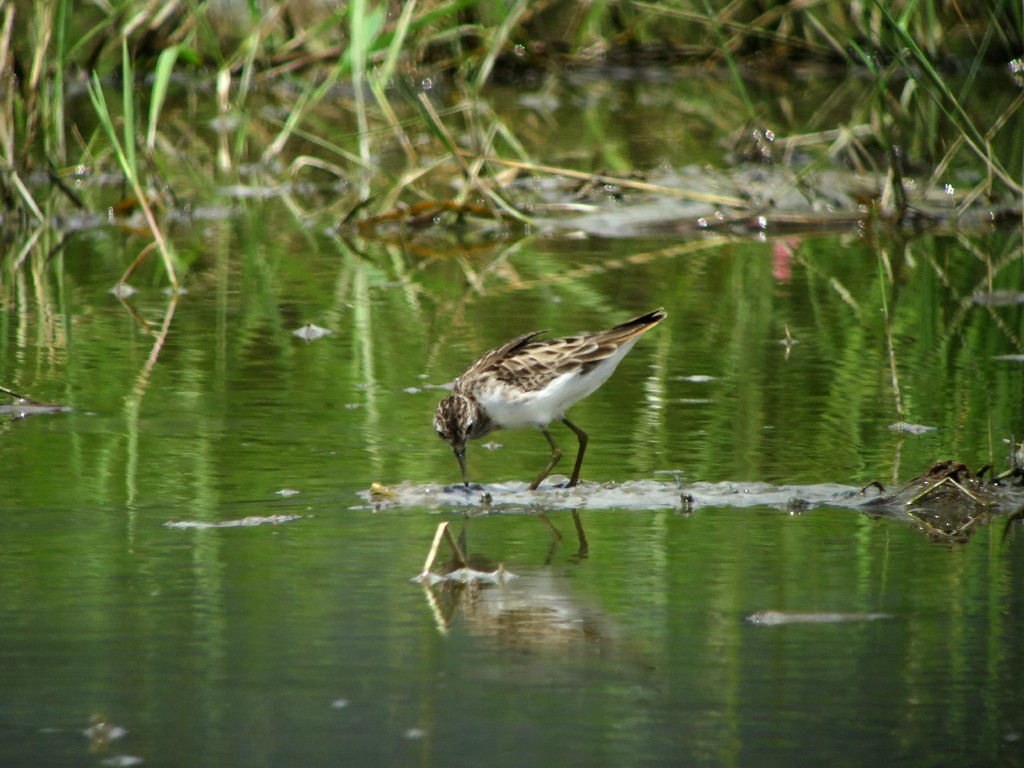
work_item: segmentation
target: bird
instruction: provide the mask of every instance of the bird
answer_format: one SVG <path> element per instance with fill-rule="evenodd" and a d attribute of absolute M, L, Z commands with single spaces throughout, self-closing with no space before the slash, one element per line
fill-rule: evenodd
<path fill-rule="evenodd" d="M 466 460 L 467 443 L 499 429 L 539 428 L 551 448 L 551 459 L 528 488 L 535 491 L 563 455 L 548 429 L 548 424 L 558 420 L 575 433 L 579 446 L 574 468 L 567 487 L 577 487 L 589 435 L 564 416 L 566 411 L 577 402 L 597 390 L 608 378 L 641 336 L 666 318 L 665 309 L 659 308 L 608 329 L 552 339 L 539 339 L 547 330 L 525 333 L 486 353 L 474 362 L 453 383 L 451 394 L 440 401 L 435 412 L 434 426 L 438 436 L 452 447 L 461 469 L 464 486 L 469 488 Z"/>

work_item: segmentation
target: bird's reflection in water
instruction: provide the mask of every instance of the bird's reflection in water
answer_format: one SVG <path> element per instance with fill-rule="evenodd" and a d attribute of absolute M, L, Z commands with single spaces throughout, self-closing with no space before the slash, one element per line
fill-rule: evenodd
<path fill-rule="evenodd" d="M 525 650 L 557 650 L 563 652 L 591 649 L 603 652 L 619 642 L 619 633 L 612 620 L 600 609 L 590 604 L 571 589 L 571 583 L 551 565 L 556 552 L 567 543 L 566 538 L 543 513 L 540 518 L 551 533 L 552 543 L 543 567 L 523 570 L 497 563 L 486 556 L 468 550 L 468 524 L 464 521 L 458 534 L 450 543 L 453 553 L 450 561 L 443 563 L 434 560 L 427 579 L 426 571 L 421 581 L 438 630 L 446 635 L 457 623 L 475 636 L 489 638 L 503 647 Z M 572 510 L 572 517 L 576 534 L 576 550 L 569 559 L 576 564 L 587 558 L 589 547 L 578 511 Z"/>

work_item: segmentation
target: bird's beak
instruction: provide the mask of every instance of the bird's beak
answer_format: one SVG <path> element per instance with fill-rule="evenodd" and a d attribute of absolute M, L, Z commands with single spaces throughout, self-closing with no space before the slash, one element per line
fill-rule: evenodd
<path fill-rule="evenodd" d="M 468 487 L 468 475 L 467 473 L 465 456 L 466 452 L 466 445 L 460 446 L 453 446 L 454 453 L 459 463 L 461 470 L 465 487 Z"/>

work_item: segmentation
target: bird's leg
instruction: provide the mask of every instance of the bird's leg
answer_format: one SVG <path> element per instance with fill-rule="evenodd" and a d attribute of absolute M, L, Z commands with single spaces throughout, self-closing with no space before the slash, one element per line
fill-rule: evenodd
<path fill-rule="evenodd" d="M 584 456 L 588 441 L 588 436 L 583 430 L 579 428 L 567 419 L 563 417 L 561 421 L 577 435 L 579 443 L 579 450 L 572 475 L 567 487 L 573 487 L 578 484 L 580 472 Z"/>
<path fill-rule="evenodd" d="M 536 490 L 539 485 L 547 476 L 559 460 L 562 454 L 560 449 L 555 442 L 545 425 L 540 427 L 552 450 L 552 454 L 549 462 L 534 482 L 529 486 L 529 490 Z"/>

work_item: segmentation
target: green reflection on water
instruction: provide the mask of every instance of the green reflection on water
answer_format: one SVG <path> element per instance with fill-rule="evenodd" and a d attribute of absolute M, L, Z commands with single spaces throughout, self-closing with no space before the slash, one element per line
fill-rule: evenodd
<path fill-rule="evenodd" d="M 970 301 L 990 272 L 963 249 L 1010 254 L 1018 234 L 921 236 L 908 245 L 843 237 L 756 241 L 709 240 L 696 249 L 662 239 L 562 241 L 540 238 L 480 250 L 427 252 L 297 230 L 283 205 L 263 201 L 235 219 L 199 223 L 178 248 L 195 253 L 187 294 L 174 303 L 142 273 L 132 315 L 107 292 L 123 236 L 102 230 L 71 240 L 61 255 L 63 271 L 37 258 L 4 275 L 0 383 L 76 410 L 0 424 L 0 486 L 6 532 L 0 541 L 3 764 L 87 760 L 89 718 L 101 712 L 130 733 L 96 757 L 136 753 L 155 765 L 601 764 L 687 762 L 700 764 L 973 763 L 1020 760 L 1022 611 L 1020 533 L 989 524 L 963 547 L 938 546 L 910 528 L 836 509 L 792 515 L 773 510 L 700 508 L 692 514 L 583 510 L 590 555 L 578 557 L 567 516 L 554 515 L 565 537 L 558 545 L 531 515 L 498 515 L 469 521 L 470 550 L 521 575 L 533 587 L 521 612 L 501 613 L 490 596 L 453 598 L 452 630 L 442 637 L 420 586 L 412 582 L 440 516 L 421 510 L 370 511 L 355 494 L 375 481 L 454 482 L 458 467 L 430 424 L 439 389 L 479 353 L 526 329 L 590 330 L 664 304 L 670 318 L 641 341 L 604 388 L 572 411 L 592 438 L 583 477 L 618 482 L 681 469 L 682 479 L 810 483 L 905 479 L 939 457 L 1000 463 L 1003 435 L 1021 434 L 1022 368 L 991 357 L 1014 351 L 1024 319 L 1020 305 L 988 307 Z M 495 434 L 500 450 L 471 446 L 470 476 L 484 482 L 531 479 L 546 452 L 539 434 Z M 743 618 L 757 610 L 887 612 L 893 620 L 835 625 L 754 627 Z M 904 438 L 887 428 L 895 419 L 882 299 L 889 308 L 901 394 L 908 419 L 937 430 Z M 246 528 L 176 530 L 167 520 L 223 521 L 276 513 L 302 515 L 297 521 Z M 310 321 L 335 332 L 310 344 L 291 333 Z M 879 279 L 879 249 L 893 263 L 893 281 Z M 1002 268 L 991 287 L 1014 288 L 1015 271 Z M 173 306 L 166 339 L 158 331 Z"/>
<path fill-rule="evenodd" d="M 70 271 L 58 285 L 49 270 L 16 275 L 9 301 L 20 309 L 5 313 L 0 380 L 43 401 L 73 406 L 76 412 L 5 425 L 20 447 L 11 450 L 8 496 L 28 504 L 63 505 L 86 498 L 103 504 L 187 502 L 208 508 L 293 486 L 318 493 L 368 487 L 371 481 L 455 481 L 458 467 L 431 430 L 431 413 L 446 384 L 479 354 L 518 333 L 544 327 L 558 334 L 607 326 L 643 308 L 666 305 L 670 318 L 640 343 L 601 391 L 573 408 L 573 419 L 593 436 L 583 476 L 598 481 L 650 477 L 655 470 L 682 470 L 687 480 L 766 480 L 770 482 L 893 482 L 917 473 L 932 461 L 950 455 L 974 465 L 1005 463 L 1002 439 L 1022 432 L 1019 410 L 1024 374 L 1019 364 L 991 359 L 1014 350 L 1022 323 L 1021 306 L 978 306 L 970 296 L 986 286 L 984 266 L 960 260 L 940 274 L 928 260 L 951 245 L 942 238 L 921 238 L 913 262 L 901 262 L 895 286 L 880 281 L 873 248 L 830 238 L 798 242 L 783 277 L 773 273 L 772 243 L 723 242 L 677 258 L 665 243 L 599 242 L 563 267 L 550 265 L 525 242 L 466 266 L 437 261 L 424 265 L 411 254 L 371 245 L 362 254 L 327 238 L 313 238 L 303 270 L 291 269 L 293 242 L 274 238 L 273 210 L 240 235 L 244 257 L 230 238 L 222 242 L 224 266 L 196 272 L 187 295 L 174 302 L 151 287 L 132 299 L 136 320 L 99 286 Z M 543 462 L 547 447 L 536 432 L 496 433 L 500 451 L 470 445 L 470 476 L 485 482 L 526 478 Z M 890 306 L 900 398 L 908 420 L 936 431 L 906 438 L 888 428 L 897 420 L 882 305 Z M 444 296 L 468 269 L 486 273 L 487 296 Z M 307 343 L 291 333 L 310 321 L 335 333 Z M 42 469 L 55 462 L 77 482 L 54 484 Z M 625 272 L 615 265 L 635 254 L 658 256 Z M 96 248 L 72 253 L 84 262 L 105 244 L 97 237 Z M 173 310 L 166 339 L 156 348 L 160 326 Z M 42 294 L 28 299 L 28 278 Z M 998 275 L 1008 285 L 1013 269 Z"/>
<path fill-rule="evenodd" d="M 567 538 L 552 549 L 548 530 L 531 515 L 474 518 L 466 525 L 471 554 L 506 563 L 526 585 L 520 602 L 496 608 L 496 591 L 461 594 L 447 634 L 438 633 L 422 589 L 410 581 L 437 518 L 414 510 L 372 514 L 320 499 L 284 507 L 305 517 L 279 526 L 182 531 L 162 527 L 168 509 L 139 510 L 134 531 L 125 529 L 126 509 L 16 510 L 8 514 L 2 594 L 5 762 L 85 759 L 89 743 L 79 732 L 98 711 L 130 732 L 102 755 L 126 752 L 158 764 L 249 765 L 424 762 L 437 765 L 511 764 L 612 764 L 639 754 L 643 762 L 686 759 L 699 764 L 815 764 L 873 759 L 979 763 L 1016 753 L 1012 738 L 1019 728 L 1021 602 L 1012 585 L 1020 582 L 1020 537 L 1004 541 L 998 526 L 985 527 L 965 548 L 938 547 L 906 527 L 827 509 L 796 516 L 770 510 L 703 509 L 686 518 L 672 513 L 583 513 L 591 555 L 578 559 L 567 515 L 552 516 Z M 757 627 L 743 617 L 761 609 L 800 611 L 885 611 L 894 618 L 867 623 Z M 226 513 L 254 512 L 253 505 L 237 505 Z M 830 739 L 811 738 L 827 724 Z"/>

